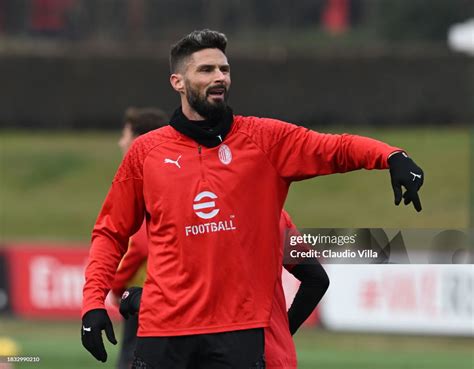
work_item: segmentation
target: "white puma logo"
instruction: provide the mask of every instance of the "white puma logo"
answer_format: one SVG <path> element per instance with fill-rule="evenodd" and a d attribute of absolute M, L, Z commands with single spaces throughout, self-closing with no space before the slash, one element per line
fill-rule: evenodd
<path fill-rule="evenodd" d="M 91 332 L 91 327 L 87 327 L 83 326 L 83 331 Z"/>
<path fill-rule="evenodd" d="M 411 172 L 409 173 L 413 175 L 413 181 L 417 180 L 416 179 L 416 178 L 420 178 L 421 180 L 421 174 L 417 174 L 413 172 L 409 171 Z"/>
<path fill-rule="evenodd" d="M 166 158 L 164 159 L 164 163 L 166 163 L 175 164 L 178 168 L 182 168 L 181 167 L 179 163 L 179 159 L 180 159 L 182 155 L 180 155 L 176 160 L 172 160 L 168 158 Z"/>

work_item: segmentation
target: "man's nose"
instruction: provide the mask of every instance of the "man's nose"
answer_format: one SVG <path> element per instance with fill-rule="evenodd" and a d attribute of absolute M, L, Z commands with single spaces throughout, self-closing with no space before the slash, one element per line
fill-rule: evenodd
<path fill-rule="evenodd" d="M 220 69 L 216 69 L 215 76 L 215 81 L 224 81 L 225 77 L 225 75 Z"/>

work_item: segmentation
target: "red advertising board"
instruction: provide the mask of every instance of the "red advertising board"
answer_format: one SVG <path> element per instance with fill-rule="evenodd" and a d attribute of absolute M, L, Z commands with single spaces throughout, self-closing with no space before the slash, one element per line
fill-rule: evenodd
<path fill-rule="evenodd" d="M 88 252 L 88 247 L 71 247 L 71 245 L 46 245 L 42 246 L 23 244 L 17 244 L 6 249 L 7 268 L 8 278 L 10 285 L 10 296 L 12 309 L 15 314 L 23 317 L 60 318 L 79 318 L 82 304 L 82 289 L 84 282 L 84 270 L 87 262 Z M 118 317 L 117 309 L 108 300 L 107 307 L 112 316 Z"/>
<path fill-rule="evenodd" d="M 6 257 L 7 271 L 7 278 L 9 283 L 10 303 L 13 313 L 19 316 L 31 318 L 77 319 L 80 317 L 82 302 L 82 292 L 84 281 L 84 270 L 87 263 L 89 245 L 53 244 L 16 244 L 7 246 L 4 253 Z M 300 283 L 290 274 L 284 270 L 282 277 L 287 306 L 290 307 Z M 112 303 L 112 298 L 110 293 L 105 304 L 112 319 L 120 317 L 116 305 Z M 311 326 L 318 324 L 319 319 L 318 314 L 316 310 L 308 319 L 304 325 Z"/>

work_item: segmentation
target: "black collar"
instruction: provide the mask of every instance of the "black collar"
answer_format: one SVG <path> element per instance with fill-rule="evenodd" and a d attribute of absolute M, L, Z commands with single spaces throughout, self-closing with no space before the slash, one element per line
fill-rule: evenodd
<path fill-rule="evenodd" d="M 170 125 L 179 132 L 189 137 L 205 147 L 216 147 L 222 143 L 232 127 L 233 119 L 233 113 L 231 108 L 227 107 L 223 115 L 220 119 L 197 121 L 190 120 L 183 114 L 181 106 L 175 110 L 175 111 L 170 121 Z"/>

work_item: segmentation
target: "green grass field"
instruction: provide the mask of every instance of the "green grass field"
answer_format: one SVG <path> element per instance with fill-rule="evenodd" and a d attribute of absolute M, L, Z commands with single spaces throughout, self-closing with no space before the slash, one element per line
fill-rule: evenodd
<path fill-rule="evenodd" d="M 0 132 L 0 170 L 1 176 L 0 199 L 2 214 L 0 234 L 3 240 L 75 240 L 87 242 L 93 225 L 121 157 L 117 144 L 118 133 L 44 133 Z M 417 214 L 412 207 L 394 207 L 388 171 L 365 171 L 322 177 L 294 184 L 290 191 L 286 206 L 298 227 L 323 227 L 466 228 L 469 222 L 469 128 L 427 128 L 404 130 L 352 130 L 352 133 L 367 135 L 406 149 L 425 170 L 426 180 L 421 192 L 423 212 Z"/>
<path fill-rule="evenodd" d="M 332 369 L 445 369 L 472 369 L 474 365 L 474 355 L 472 351 L 474 339 L 462 338 L 431 337 L 341 333 L 332 333 L 321 330 L 302 329 L 295 337 L 300 369 L 313 369 L 317 368 Z M 3 318 L 0 322 L 0 331 L 2 335 L 7 335 L 19 345 L 21 355 L 40 356 L 40 363 L 28 364 L 18 364 L 15 368 L 76 369 L 83 368 L 98 369 L 113 368 L 116 359 L 117 347 L 106 343 L 109 359 L 106 364 L 99 363 L 81 346 L 79 332 L 79 322 L 74 322 L 22 321 Z M 115 323 L 115 330 L 118 335 L 121 329 L 119 323 Z"/>

